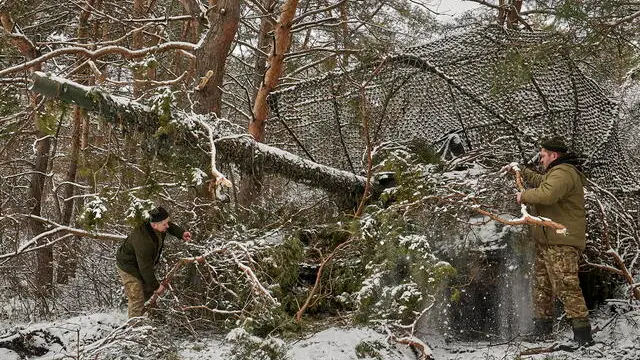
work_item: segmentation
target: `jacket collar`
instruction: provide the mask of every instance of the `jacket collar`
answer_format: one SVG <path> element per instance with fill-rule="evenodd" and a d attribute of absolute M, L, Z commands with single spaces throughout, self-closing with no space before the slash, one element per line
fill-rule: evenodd
<path fill-rule="evenodd" d="M 145 230 L 146 230 L 150 237 L 154 240 L 156 244 L 158 244 L 160 239 L 158 237 L 156 233 L 149 223 L 148 222 L 144 224 Z"/>
<path fill-rule="evenodd" d="M 549 164 L 546 170 L 546 172 L 550 171 L 553 167 L 559 165 L 564 164 L 568 164 L 573 166 L 578 172 L 583 173 L 582 166 L 582 161 L 579 157 L 572 153 L 568 153 L 558 158 Z"/>

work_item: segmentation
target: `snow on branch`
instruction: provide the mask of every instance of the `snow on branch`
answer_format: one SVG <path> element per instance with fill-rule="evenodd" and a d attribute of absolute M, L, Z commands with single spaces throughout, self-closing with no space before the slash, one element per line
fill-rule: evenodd
<path fill-rule="evenodd" d="M 87 237 L 99 240 L 107 240 L 118 241 L 126 238 L 126 236 L 108 233 L 94 232 L 84 230 L 62 225 L 45 218 L 34 215 L 25 215 L 26 217 L 46 223 L 53 226 L 53 228 L 47 231 L 41 233 L 22 244 L 16 251 L 0 255 L 0 259 L 10 258 L 22 254 L 51 246 L 56 243 L 72 237 L 72 236 Z M 39 240 L 60 232 L 66 232 L 67 234 L 54 240 L 39 245 Z"/>
<path fill-rule="evenodd" d="M 425 343 L 415 336 L 415 329 L 419 321 L 423 318 L 425 314 L 435 306 L 436 302 L 435 298 L 432 294 L 428 294 L 431 300 L 430 305 L 424 308 L 410 325 L 391 324 L 396 327 L 404 330 L 407 332 L 405 336 L 399 337 L 395 335 L 389 326 L 386 327 L 388 341 L 391 340 L 401 344 L 409 345 L 418 351 L 420 355 L 418 359 L 426 360 L 433 359 L 433 354 L 431 348 Z"/>
<path fill-rule="evenodd" d="M 614 259 L 617 269 L 613 268 L 610 271 L 622 276 L 629 285 L 636 300 L 640 300 L 640 288 L 634 285 L 636 283 L 631 273 L 627 267 L 623 259 L 617 251 L 612 248 L 609 236 L 609 228 L 604 207 L 601 201 L 596 200 L 602 216 L 603 228 L 603 244 L 607 250 L 606 253 Z M 607 267 L 599 266 L 595 266 L 602 269 L 609 270 Z"/>
<path fill-rule="evenodd" d="M 418 338 L 414 336 L 397 337 L 397 336 L 393 334 L 387 329 L 388 335 L 388 339 L 396 342 L 402 344 L 408 345 L 416 349 L 419 353 L 419 357 L 416 359 L 423 360 L 434 360 L 432 351 L 428 345 Z"/>
<path fill-rule="evenodd" d="M 562 234 L 566 234 L 566 227 L 559 223 L 555 222 L 548 218 L 540 217 L 533 216 L 528 213 L 524 204 L 522 204 L 521 207 L 522 217 L 514 220 L 507 220 L 480 208 L 476 206 L 473 206 L 472 209 L 480 214 L 490 217 L 491 219 L 507 225 L 536 225 L 550 228 L 555 229 L 556 233 Z"/>
<path fill-rule="evenodd" d="M 566 234 L 567 227 L 548 218 L 532 216 L 528 212 L 525 204 L 521 204 L 521 212 L 522 216 L 520 218 L 513 220 L 507 220 L 474 206 L 475 211 L 481 214 L 489 217 L 494 220 L 507 225 L 525 225 L 523 224 L 535 225 L 552 228 L 559 234 Z M 521 192 L 525 190 L 524 183 L 522 177 L 521 171 L 517 163 L 512 163 L 504 167 L 511 169 L 506 171 L 513 173 L 515 180 L 516 188 Z"/>
<path fill-rule="evenodd" d="M 513 220 L 509 220 L 501 217 L 481 208 L 482 205 L 475 203 L 468 206 L 471 210 L 488 217 L 495 221 L 499 222 L 506 225 L 535 225 L 542 226 L 554 229 L 558 234 L 566 234 L 566 227 L 559 223 L 555 222 L 548 218 L 532 216 L 528 213 L 524 204 L 521 205 L 522 216 L 520 218 Z M 437 200 L 438 202 L 453 203 L 457 203 L 456 198 L 460 198 L 461 201 L 471 200 L 475 202 L 475 198 L 467 196 L 463 193 L 455 193 L 445 197 L 441 196 L 430 196 L 425 198 L 424 200 Z"/>
<path fill-rule="evenodd" d="M 65 55 L 84 56 L 91 59 L 97 59 L 105 56 L 117 54 L 127 58 L 139 58 L 151 53 L 156 53 L 174 50 L 192 51 L 195 50 L 196 44 L 185 42 L 168 42 L 152 47 L 144 48 L 136 50 L 132 50 L 119 46 L 106 46 L 96 50 L 92 50 L 82 47 L 70 47 L 57 49 L 35 58 L 17 65 L 0 70 L 0 77 L 28 69 L 52 59 Z"/>
<path fill-rule="evenodd" d="M 208 133 L 210 147 L 211 167 L 211 172 L 213 180 L 209 186 L 209 190 L 211 194 L 215 194 L 217 198 L 220 198 L 219 189 L 218 185 L 222 185 L 228 187 L 232 186 L 231 182 L 226 178 L 226 176 L 219 171 L 216 166 L 216 149 L 215 140 L 216 136 L 213 127 L 208 124 L 203 120 L 197 119 L 197 123 L 206 129 Z"/>
<path fill-rule="evenodd" d="M 232 247 L 239 248 L 242 254 L 250 263 L 254 262 L 251 257 L 247 248 L 242 244 L 235 241 L 227 241 L 223 247 L 216 247 L 208 250 L 202 255 L 191 257 L 180 258 L 169 271 L 161 282 L 159 287 L 145 304 L 143 311 L 144 313 L 155 306 L 159 298 L 163 296 L 174 278 L 180 269 L 190 263 L 207 264 L 207 258 L 214 254 L 229 254 L 237 266 L 245 273 L 250 284 L 256 295 L 261 295 L 273 305 L 278 305 L 278 302 L 262 284 L 251 267 L 243 263 L 236 252 L 231 250 Z M 225 310 L 213 309 L 204 305 L 196 305 L 194 306 L 184 306 L 180 307 L 181 310 L 198 309 L 205 309 L 212 313 L 227 314 L 241 314 L 242 311 Z M 229 291 L 233 296 L 237 297 L 239 295 Z"/>
<path fill-rule="evenodd" d="M 225 119 L 210 119 L 216 123 L 215 128 L 208 124 L 206 137 L 209 143 L 214 139 L 213 156 L 220 155 L 222 160 L 236 163 L 244 173 L 253 173 L 258 165 L 261 171 L 280 175 L 297 182 L 324 189 L 334 193 L 351 194 L 362 194 L 366 186 L 367 179 L 354 173 L 326 166 L 277 148 L 256 141 L 252 138 L 243 134 L 230 134 L 228 129 L 222 129 Z M 50 97 L 72 102 L 85 109 L 99 113 L 108 122 L 116 126 L 148 134 L 154 134 L 160 126 L 159 115 L 147 106 L 129 99 L 112 95 L 97 87 L 84 86 L 63 78 L 36 71 L 33 76 L 34 81 L 33 90 Z M 190 115 L 183 115 L 175 119 L 178 125 L 176 131 L 192 137 L 197 136 L 193 129 L 186 126 L 195 117 Z M 215 168 L 215 160 L 212 161 L 212 172 Z M 200 124 L 204 123 L 194 120 Z"/>

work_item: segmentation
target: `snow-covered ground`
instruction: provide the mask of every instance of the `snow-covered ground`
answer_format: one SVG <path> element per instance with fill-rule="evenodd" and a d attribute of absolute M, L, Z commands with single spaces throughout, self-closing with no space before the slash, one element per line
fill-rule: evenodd
<path fill-rule="evenodd" d="M 5 320 L 0 323 L 0 360 L 34 359 L 129 359 L 162 358 L 162 353 L 172 352 L 171 359 L 193 360 L 198 359 L 234 359 L 237 353 L 230 335 L 194 334 L 177 339 L 174 335 L 158 338 L 158 334 L 168 332 L 160 324 L 146 323 L 131 327 L 126 322 L 126 314 L 120 311 L 84 315 L 58 321 L 26 324 L 15 324 Z M 570 352 L 563 351 L 543 352 L 556 344 L 571 344 L 571 331 L 567 328 L 558 330 L 555 341 L 543 343 L 528 343 L 517 338 L 496 343 L 446 341 L 438 335 L 427 336 L 423 339 L 432 349 L 434 358 L 439 360 L 502 359 L 551 359 L 584 360 L 596 359 L 615 360 L 640 360 L 640 306 L 621 301 L 611 303 L 593 319 L 595 345 Z M 389 343 L 385 334 L 370 328 L 340 326 L 327 329 L 285 342 L 277 339 L 268 340 L 286 350 L 287 358 L 293 360 L 339 360 L 372 359 L 399 360 L 417 359 L 416 353 L 405 345 Z M 11 341 L 17 339 L 37 350 L 30 355 L 21 355 L 7 348 L 7 344 L 19 344 Z M 162 343 L 156 355 L 147 345 L 135 348 L 151 336 Z M 263 355 L 246 358 L 269 359 Z M 531 350 L 537 354 L 526 355 L 527 350 Z"/>

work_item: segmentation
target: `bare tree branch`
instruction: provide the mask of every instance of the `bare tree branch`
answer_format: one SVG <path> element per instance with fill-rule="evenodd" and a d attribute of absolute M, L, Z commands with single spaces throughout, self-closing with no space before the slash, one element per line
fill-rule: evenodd
<path fill-rule="evenodd" d="M 332 5 L 327 6 L 323 8 L 316 9 L 311 11 L 309 11 L 298 16 L 292 20 L 292 24 L 296 24 L 306 17 L 321 13 L 327 12 L 335 8 L 337 8 L 347 1 L 348 0 L 342 0 Z"/>
<path fill-rule="evenodd" d="M 144 48 L 136 50 L 131 50 L 118 46 L 107 46 L 94 51 L 81 47 L 73 47 L 57 49 L 31 60 L 15 66 L 0 70 L 0 77 L 10 74 L 28 69 L 60 56 L 69 54 L 76 55 L 83 55 L 91 59 L 95 59 L 109 55 L 118 54 L 128 58 L 138 58 L 153 53 L 158 53 L 173 50 L 177 50 L 194 51 L 197 45 L 185 42 L 167 42 L 154 47 Z"/>

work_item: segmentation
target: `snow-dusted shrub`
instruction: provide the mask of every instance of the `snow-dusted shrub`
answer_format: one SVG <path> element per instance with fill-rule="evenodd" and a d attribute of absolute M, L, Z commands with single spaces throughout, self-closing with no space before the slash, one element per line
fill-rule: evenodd
<path fill-rule="evenodd" d="M 245 329 L 240 327 L 232 330 L 226 336 L 225 340 L 233 345 L 229 360 L 283 360 L 287 359 L 287 348 L 286 344 L 283 340 L 272 337 L 263 338 L 249 334 Z"/>
<path fill-rule="evenodd" d="M 186 265 L 172 280 L 171 296 L 164 296 L 159 303 L 160 308 L 166 315 L 166 321 L 175 327 L 189 329 L 213 326 L 218 329 L 230 329 L 242 325 L 245 330 L 253 335 L 264 336 L 277 329 L 282 331 L 298 329 L 292 319 L 300 300 L 300 292 L 296 290 L 298 279 L 298 267 L 302 260 L 302 245 L 296 236 L 291 233 L 250 233 L 246 231 L 243 238 L 234 238 L 228 233 L 218 233 L 219 239 L 213 239 L 205 245 L 191 245 L 189 251 L 191 255 L 186 254 L 185 250 L 174 254 L 167 250 L 167 264 L 175 264 L 182 257 L 197 255 L 215 249 L 220 249 L 208 255 L 203 263 L 196 262 Z"/>
<path fill-rule="evenodd" d="M 84 227 L 88 229 L 92 229 L 103 224 L 105 219 L 104 216 L 107 211 L 107 208 L 104 199 L 97 197 L 93 197 L 86 202 L 83 211 L 78 218 L 78 223 Z"/>
<path fill-rule="evenodd" d="M 362 341 L 357 344 L 355 348 L 357 358 L 370 358 L 377 359 L 381 360 L 382 358 L 380 354 L 380 350 L 386 348 L 385 344 L 383 344 L 379 340 L 374 341 Z"/>
<path fill-rule="evenodd" d="M 166 327 L 155 327 L 150 324 L 149 320 L 145 319 L 136 323 L 125 324 L 119 327 L 103 338 L 95 342 L 82 347 L 77 358 L 86 359 L 122 360 L 137 359 L 179 360 L 180 358 L 177 352 L 177 348 L 174 342 L 174 334 Z"/>
<path fill-rule="evenodd" d="M 431 235 L 424 230 L 426 224 L 420 224 L 422 212 L 425 208 L 424 198 L 431 195 L 436 184 L 427 176 L 436 169 L 434 164 L 424 164 L 422 159 L 408 148 L 398 145 L 389 144 L 376 152 L 381 156 L 375 170 L 392 173 L 395 181 L 395 186 L 386 190 L 382 195 L 380 203 L 370 205 L 360 221 L 361 244 L 360 248 L 365 265 L 365 276 L 362 288 L 355 294 L 359 320 L 363 321 L 379 319 L 410 321 L 427 306 L 433 303 L 433 297 L 455 272 L 454 268 L 446 262 L 441 261 L 434 255 L 430 245 Z"/>
<path fill-rule="evenodd" d="M 362 321 L 377 319 L 394 319 L 408 321 L 413 319 L 423 308 L 431 303 L 433 299 L 428 295 L 435 295 L 446 281 L 455 274 L 455 269 L 447 263 L 440 261 L 431 253 L 425 236 L 413 235 L 392 237 L 388 232 L 382 239 L 373 239 L 368 243 L 374 246 L 373 256 L 366 267 L 366 277 L 361 288 L 355 295 L 358 306 L 358 319 Z"/>
<path fill-rule="evenodd" d="M 357 246 L 349 247 L 335 253 L 334 258 L 325 264 L 320 281 L 318 295 L 309 307 L 307 313 L 311 315 L 318 314 L 322 316 L 329 314 L 335 314 L 340 311 L 348 311 L 353 309 L 353 303 L 351 295 L 361 287 L 364 273 L 364 264 L 361 257 L 361 253 Z M 350 240 L 353 233 L 354 222 L 341 218 L 335 223 L 316 227 L 306 233 L 304 242 L 306 243 L 306 262 L 301 268 L 302 272 L 300 278 L 299 300 L 302 304 L 308 295 L 308 288 L 314 285 L 322 260 L 338 246 L 346 241 Z"/>
<path fill-rule="evenodd" d="M 304 260 L 303 245 L 296 235 L 288 235 L 282 244 L 267 249 L 258 255 L 256 259 L 260 270 L 264 272 L 272 284 L 270 289 L 280 301 L 283 310 L 292 313 L 296 311 L 299 305 L 299 300 L 295 295 L 295 289 L 298 285 L 300 269 L 300 265 Z"/>

